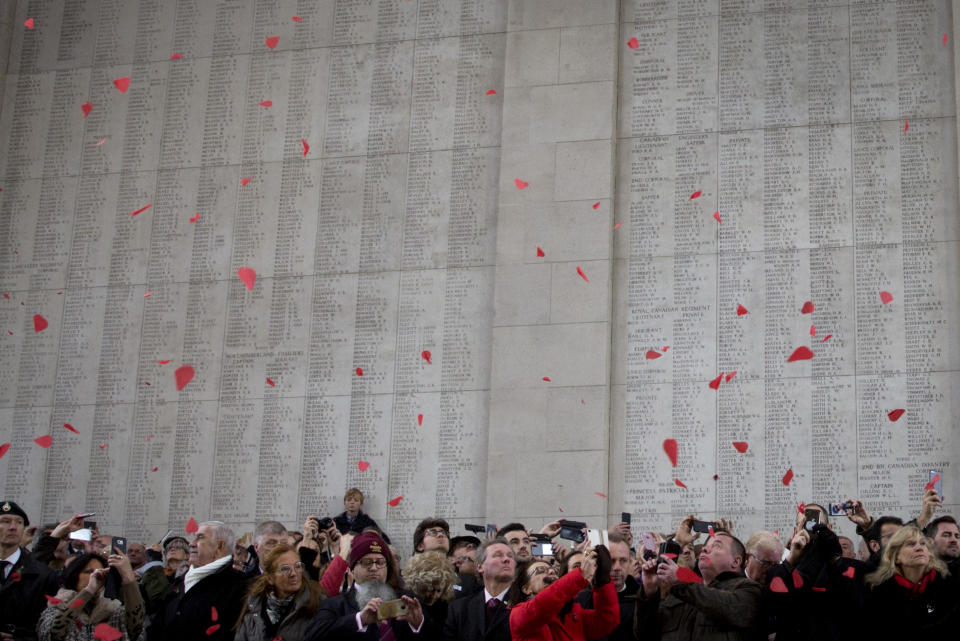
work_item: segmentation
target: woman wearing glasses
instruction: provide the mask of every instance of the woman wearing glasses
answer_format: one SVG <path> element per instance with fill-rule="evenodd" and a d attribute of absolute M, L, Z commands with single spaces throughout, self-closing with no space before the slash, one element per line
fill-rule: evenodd
<path fill-rule="evenodd" d="M 285 641 L 302 641 L 305 637 L 306 630 L 317 611 L 319 601 L 323 595 L 322 590 L 306 578 L 297 550 L 285 544 L 278 544 L 268 553 L 263 561 L 264 571 L 250 589 L 238 623 L 235 641 L 270 641 L 279 637 Z"/>
<path fill-rule="evenodd" d="M 586 551 L 581 567 L 571 570 L 559 579 L 553 567 L 544 561 L 535 560 L 526 565 L 520 565 L 508 599 L 512 604 L 509 622 L 513 641 L 585 641 L 603 638 L 610 634 L 620 622 L 620 612 L 616 591 L 610 579 L 612 564 L 610 553 L 605 546 L 600 545 Z M 592 586 L 594 609 L 585 609 L 574 599 L 580 591 Z"/>

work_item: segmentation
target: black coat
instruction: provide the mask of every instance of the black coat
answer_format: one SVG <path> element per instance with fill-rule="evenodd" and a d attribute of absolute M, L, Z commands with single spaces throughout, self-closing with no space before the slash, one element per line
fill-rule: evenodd
<path fill-rule="evenodd" d="M 919 586 L 912 586 L 897 575 L 867 592 L 863 619 L 868 627 L 863 637 L 876 639 L 887 638 L 902 641 L 951 638 L 960 622 L 960 584 L 931 570 L 931 576 Z"/>
<path fill-rule="evenodd" d="M 15 625 L 14 637 L 17 641 L 24 640 L 32 641 L 37 639 L 36 626 L 41 614 L 48 607 L 44 594 L 54 596 L 58 590 L 57 580 L 54 572 L 45 565 L 37 561 L 22 547 L 21 556 L 5 581 L 0 582 L 0 623 L 4 626 Z"/>
<path fill-rule="evenodd" d="M 863 611 L 863 577 L 873 568 L 858 560 L 841 557 L 839 542 L 835 533 L 822 526 L 816 526 L 816 535 L 804 551 L 795 569 L 785 562 L 770 568 L 767 573 L 764 594 L 765 623 L 768 631 L 775 631 L 777 641 L 845 641 L 862 635 L 862 619 L 850 613 Z"/>
<path fill-rule="evenodd" d="M 356 589 L 352 588 L 345 592 L 320 602 L 319 609 L 308 629 L 304 641 L 377 641 L 379 637 L 378 625 L 374 624 L 368 625 L 364 633 L 357 630 L 356 615 L 360 610 L 356 596 Z M 414 633 L 407 622 L 391 619 L 390 622 L 396 641 L 412 641 L 420 637 Z M 424 614 L 425 619 L 420 631 L 427 627 L 428 623 Z"/>
<path fill-rule="evenodd" d="M 443 634 L 445 641 L 511 641 L 509 622 L 509 611 L 504 603 L 500 603 L 488 629 L 486 622 L 486 608 L 485 593 L 481 586 L 480 590 L 470 597 L 455 599 L 449 606 Z"/>
<path fill-rule="evenodd" d="M 235 633 L 233 627 L 237 622 L 242 607 L 247 585 L 243 574 L 235 570 L 228 564 L 213 574 L 204 578 L 185 593 L 184 588 L 184 577 L 178 578 L 166 593 L 162 604 L 148 630 L 148 641 L 232 641 Z M 217 609 L 218 621 L 212 622 L 212 607 Z M 218 623 L 220 627 L 208 636 L 207 630 Z"/>
<path fill-rule="evenodd" d="M 640 587 L 638 582 L 631 576 L 626 576 L 624 589 L 617 594 L 620 613 L 620 623 L 611 634 L 596 641 L 634 641 L 633 628 L 634 613 L 636 606 L 636 595 Z M 576 600 L 584 609 L 594 609 L 593 588 L 588 588 L 579 593 Z"/>
<path fill-rule="evenodd" d="M 360 532 L 368 527 L 378 527 L 377 523 L 369 516 L 361 510 L 360 510 L 352 523 L 350 523 L 345 512 L 333 518 L 335 524 L 339 532 L 343 534 L 350 532 Z"/>
<path fill-rule="evenodd" d="M 482 582 L 477 579 L 474 575 L 468 574 L 458 574 L 458 582 L 453 586 L 455 594 L 455 599 L 469 598 L 478 592 L 483 592 L 484 586 Z"/>

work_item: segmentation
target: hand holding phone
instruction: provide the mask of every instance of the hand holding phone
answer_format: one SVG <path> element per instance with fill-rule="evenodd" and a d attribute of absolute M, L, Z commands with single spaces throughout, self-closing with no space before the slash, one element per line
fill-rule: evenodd
<path fill-rule="evenodd" d="M 397 617 L 407 613 L 407 604 L 401 599 L 395 599 L 382 602 L 377 610 L 377 616 L 378 622 Z"/>
<path fill-rule="evenodd" d="M 127 542 L 125 538 L 121 537 L 113 536 L 111 540 L 111 551 L 118 551 L 119 554 L 126 554 L 127 548 Z"/>
<path fill-rule="evenodd" d="M 560 538 L 578 543 L 584 542 L 585 538 L 583 531 L 588 525 L 584 522 L 583 522 L 565 520 L 561 522 Z"/>
<path fill-rule="evenodd" d="M 709 533 L 720 529 L 718 522 L 708 522 L 694 519 L 691 528 L 693 532 L 704 533 Z"/>
<path fill-rule="evenodd" d="M 930 470 L 929 473 L 928 489 L 934 489 L 937 493 L 938 498 L 942 501 L 943 500 L 942 487 L 942 473 L 938 470 Z"/>

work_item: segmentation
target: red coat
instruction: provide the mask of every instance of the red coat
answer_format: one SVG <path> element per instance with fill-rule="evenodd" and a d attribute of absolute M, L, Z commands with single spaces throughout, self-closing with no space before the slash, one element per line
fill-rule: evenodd
<path fill-rule="evenodd" d="M 531 600 L 514 605 L 511 610 L 509 621 L 513 641 L 588 641 L 610 635 L 620 622 L 620 611 L 616 591 L 612 582 L 593 590 L 594 609 L 585 609 L 578 603 L 574 602 L 570 611 L 560 618 L 558 613 L 568 603 L 572 601 L 581 590 L 589 586 L 579 569 L 576 568 L 543 590 Z"/>

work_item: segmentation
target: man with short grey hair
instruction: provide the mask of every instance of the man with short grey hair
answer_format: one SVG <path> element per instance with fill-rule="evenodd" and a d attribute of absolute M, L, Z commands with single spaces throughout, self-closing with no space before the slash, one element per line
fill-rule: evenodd
<path fill-rule="evenodd" d="M 469 597 L 455 600 L 449 605 L 443 637 L 447 641 L 510 641 L 509 612 L 507 608 L 506 597 L 516 572 L 516 562 L 514 550 L 509 541 L 501 536 L 481 543 L 476 552 L 476 568 L 483 581 L 483 590 Z"/>
<path fill-rule="evenodd" d="M 233 641 L 232 623 L 238 619 L 246 587 L 244 575 L 232 568 L 232 556 L 235 540 L 234 532 L 220 521 L 208 521 L 200 524 L 189 546 L 189 568 L 186 573 L 178 577 L 167 593 L 161 606 L 148 631 L 148 641 Z M 217 613 L 215 622 L 213 613 Z"/>
<path fill-rule="evenodd" d="M 279 543 L 285 543 L 287 539 L 287 530 L 283 524 L 277 521 L 265 521 L 257 526 L 255 531 L 254 546 L 254 550 L 258 559 L 258 566 L 256 571 L 251 574 L 258 576 L 264 572 L 263 567 L 263 560 L 267 553 L 271 550 Z"/>

